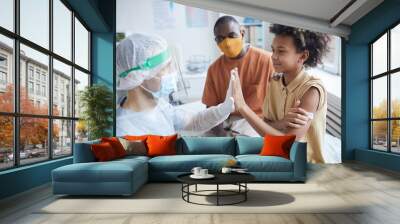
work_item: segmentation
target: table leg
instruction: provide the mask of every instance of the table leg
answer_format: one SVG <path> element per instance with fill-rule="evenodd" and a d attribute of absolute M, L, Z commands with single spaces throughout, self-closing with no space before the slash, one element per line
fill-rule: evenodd
<path fill-rule="evenodd" d="M 187 187 L 187 192 L 188 190 L 187 197 L 187 201 L 190 202 L 189 200 L 190 190 L 190 184 L 188 184 Z"/>
<path fill-rule="evenodd" d="M 195 184 L 195 192 L 197 192 L 198 191 L 197 184 Z"/>
<path fill-rule="evenodd" d="M 247 181 L 245 184 L 245 201 L 247 201 L 247 191 L 248 193 L 247 185 Z"/>
<path fill-rule="evenodd" d="M 217 206 L 219 206 L 219 184 L 217 184 Z"/>

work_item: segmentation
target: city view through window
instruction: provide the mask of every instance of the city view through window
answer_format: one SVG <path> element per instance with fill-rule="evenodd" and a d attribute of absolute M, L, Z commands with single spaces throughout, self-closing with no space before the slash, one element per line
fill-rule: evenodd
<path fill-rule="evenodd" d="M 87 131 L 84 122 L 80 121 L 79 93 L 90 84 L 90 32 L 73 11 L 60 0 L 39 0 L 35 1 L 21 0 L 19 10 L 20 19 L 19 28 L 14 24 L 15 18 L 14 11 L 15 4 L 13 0 L 2 0 L 0 4 L 0 159 L 0 170 L 66 156 L 72 155 L 73 142 L 85 140 Z M 49 18 L 49 13 L 34 13 L 39 11 L 45 12 L 51 10 L 53 17 Z"/>

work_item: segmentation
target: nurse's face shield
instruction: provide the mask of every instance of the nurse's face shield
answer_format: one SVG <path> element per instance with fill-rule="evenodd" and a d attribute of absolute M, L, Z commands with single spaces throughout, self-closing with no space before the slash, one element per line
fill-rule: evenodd
<path fill-rule="evenodd" d="M 173 54 L 170 59 L 162 69 L 153 77 L 147 80 L 143 81 L 142 86 L 151 91 L 156 92 L 163 88 L 167 87 L 169 91 L 173 92 L 177 92 L 179 89 L 178 87 L 183 85 L 183 77 L 181 71 L 180 66 Z M 162 86 L 162 85 L 166 85 L 167 86 Z"/>
<path fill-rule="evenodd" d="M 142 84 L 142 86 L 151 91 L 156 92 L 161 89 L 161 83 L 162 77 L 173 73 L 175 70 L 174 71 L 171 67 L 172 62 L 170 60 L 165 66 L 165 67 L 161 69 L 159 73 L 155 76 L 147 80 L 144 80 Z"/>
<path fill-rule="evenodd" d="M 119 78 L 124 78 L 128 76 L 133 70 L 139 73 L 147 71 L 151 74 L 153 69 L 157 74 L 152 74 L 150 78 L 144 79 L 140 85 L 146 89 L 153 92 L 157 92 L 163 88 L 163 92 L 173 93 L 184 89 L 186 93 L 186 88 L 181 88 L 185 86 L 184 85 L 181 67 L 178 61 L 173 52 L 169 48 L 159 54 L 149 58 L 141 64 L 119 74 Z M 171 95 L 169 101 L 174 103 L 174 100 L 171 93 L 167 95 Z M 166 85 L 162 84 L 166 82 Z"/>

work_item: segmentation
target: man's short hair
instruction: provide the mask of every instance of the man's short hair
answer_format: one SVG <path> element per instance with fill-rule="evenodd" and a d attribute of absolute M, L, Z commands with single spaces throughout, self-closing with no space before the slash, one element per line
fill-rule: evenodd
<path fill-rule="evenodd" d="M 218 26 L 232 22 L 237 24 L 240 25 L 239 23 L 234 17 L 226 15 L 227 16 L 223 16 L 219 18 L 218 19 L 216 22 L 214 26 L 214 32 Z"/>

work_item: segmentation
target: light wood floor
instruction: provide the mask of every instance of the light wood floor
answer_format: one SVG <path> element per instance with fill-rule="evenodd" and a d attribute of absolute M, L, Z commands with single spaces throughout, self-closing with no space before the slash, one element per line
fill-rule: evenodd
<path fill-rule="evenodd" d="M 0 201 L 0 223 L 5 223 L 9 224 L 14 223 L 42 224 L 59 223 L 85 223 L 126 224 L 130 223 L 145 224 L 181 224 L 179 223 L 205 224 L 209 223 L 214 224 L 226 223 L 231 224 L 244 223 L 248 224 L 259 223 L 302 223 L 306 224 L 319 223 L 359 223 L 400 224 L 400 174 L 391 172 L 357 163 L 344 163 L 346 164 L 332 165 L 311 166 L 308 175 L 308 183 L 316 183 L 325 187 L 347 201 L 362 201 L 368 204 L 361 213 L 351 214 L 149 214 L 41 214 L 33 213 L 37 208 L 46 204 L 54 200 L 54 196 L 52 196 L 50 186 L 46 185 L 2 201 Z"/>

